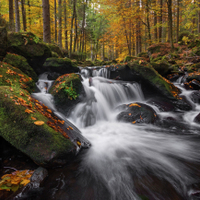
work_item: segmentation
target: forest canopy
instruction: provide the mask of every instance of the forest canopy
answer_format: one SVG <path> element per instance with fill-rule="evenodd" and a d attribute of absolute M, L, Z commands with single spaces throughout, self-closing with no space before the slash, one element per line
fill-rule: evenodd
<path fill-rule="evenodd" d="M 4 18 L 8 23 L 7 27 L 9 31 L 21 32 L 25 31 L 32 32 L 45 42 L 57 44 L 62 48 L 66 50 L 68 56 L 77 55 L 85 59 L 100 60 L 107 60 L 122 59 L 127 55 L 132 56 L 137 55 L 142 52 L 147 50 L 150 45 L 154 43 L 165 42 L 170 42 L 173 49 L 173 43 L 180 42 L 180 33 L 185 35 L 184 40 L 188 40 L 191 34 L 197 37 L 200 32 L 200 1 L 194 0 L 122 0 L 95 0 L 91 1 L 87 0 L 32 0 L 1 0 L 0 5 L 1 25 L 3 25 Z"/>

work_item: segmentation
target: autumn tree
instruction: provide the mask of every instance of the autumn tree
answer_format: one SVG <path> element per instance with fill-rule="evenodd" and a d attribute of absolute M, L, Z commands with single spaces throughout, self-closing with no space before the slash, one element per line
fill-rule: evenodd
<path fill-rule="evenodd" d="M 14 31 L 14 15 L 13 4 L 13 0 L 9 0 L 9 29 L 12 31 Z"/>

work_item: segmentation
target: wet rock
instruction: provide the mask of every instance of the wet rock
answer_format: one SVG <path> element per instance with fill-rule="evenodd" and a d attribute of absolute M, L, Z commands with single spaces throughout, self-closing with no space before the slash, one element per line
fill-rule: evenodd
<path fill-rule="evenodd" d="M 172 69 L 170 65 L 167 61 L 163 61 L 162 60 L 155 62 L 151 62 L 152 67 L 161 75 L 164 76 L 166 76 L 172 72 Z"/>
<path fill-rule="evenodd" d="M 6 28 L 5 27 L 1 27 L 0 25 L 0 61 L 2 61 L 4 56 L 6 55 L 8 45 L 7 32 Z"/>
<path fill-rule="evenodd" d="M 73 73 L 71 74 L 66 74 L 61 76 L 56 79 L 54 83 L 49 92 L 50 93 L 54 96 L 55 103 L 56 107 L 58 110 L 59 111 L 66 115 L 73 109 L 75 105 L 80 102 L 85 95 L 85 92 L 83 86 L 81 82 L 81 77 L 78 75 Z"/>
<path fill-rule="evenodd" d="M 195 80 L 200 81 L 200 73 L 199 72 L 195 72 L 193 73 L 189 73 L 186 78 L 186 81 L 189 82 L 195 79 Z"/>
<path fill-rule="evenodd" d="M 194 118 L 194 122 L 198 123 L 199 125 L 200 123 L 200 113 Z"/>
<path fill-rule="evenodd" d="M 66 74 L 69 73 L 74 73 L 79 71 L 79 69 L 74 63 L 73 64 L 69 58 L 48 58 L 43 65 L 43 71 L 47 72 L 51 72 L 56 73 L 60 75 Z"/>
<path fill-rule="evenodd" d="M 130 122 L 134 124 L 139 123 L 148 123 L 154 124 L 157 119 L 158 119 L 156 112 L 149 106 L 145 104 L 141 103 L 131 103 L 133 104 L 123 105 L 121 106 L 126 109 L 117 115 L 117 120 L 126 122 Z"/>
<path fill-rule="evenodd" d="M 48 175 L 48 171 L 44 168 L 40 167 L 36 169 L 31 177 L 30 182 L 24 187 L 19 190 L 7 199 L 8 200 L 20 200 L 33 199 L 37 199 L 38 196 L 41 195 L 42 191 L 41 185 L 43 184 Z"/>
<path fill-rule="evenodd" d="M 195 103 L 196 103 L 200 104 L 200 92 L 198 91 L 194 91 L 191 95 L 191 100 Z"/>
<path fill-rule="evenodd" d="M 185 82 L 184 85 L 187 90 L 200 90 L 200 82 L 194 79 L 193 80 L 189 82 Z"/>
<path fill-rule="evenodd" d="M 28 62 L 33 69 L 38 75 L 44 72 L 42 68 L 43 64 L 48 57 L 51 57 L 51 52 L 50 48 L 37 37 L 37 36 L 30 32 L 26 33 L 12 33 L 8 34 L 8 52 L 17 54 L 22 56 L 26 58 Z"/>

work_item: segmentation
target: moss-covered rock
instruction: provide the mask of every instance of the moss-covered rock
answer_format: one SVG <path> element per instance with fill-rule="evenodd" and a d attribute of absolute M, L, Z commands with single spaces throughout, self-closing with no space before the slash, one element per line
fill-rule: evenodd
<path fill-rule="evenodd" d="M 8 46 L 7 31 L 5 27 L 1 27 L 0 25 L 0 61 L 2 61 L 4 56 L 6 55 L 7 48 Z"/>
<path fill-rule="evenodd" d="M 169 67 L 171 67 L 169 63 L 166 61 L 165 61 L 160 60 L 156 62 L 151 62 L 152 67 L 160 74 L 163 76 L 167 76 L 170 72 L 171 74 L 171 69 L 173 69 Z"/>
<path fill-rule="evenodd" d="M 19 94 L 20 92 L 19 88 L 23 89 L 28 90 L 26 91 L 32 92 L 35 87 L 35 84 L 31 77 L 29 77 L 25 74 L 19 69 L 15 67 L 14 67 L 9 64 L 2 62 L 0 64 L 0 86 L 9 86 L 13 89 L 19 90 Z"/>
<path fill-rule="evenodd" d="M 149 58 L 148 52 L 142 52 L 137 55 L 139 57 Z"/>
<path fill-rule="evenodd" d="M 27 32 L 29 33 L 12 33 L 8 34 L 8 44 L 9 42 L 8 52 L 14 53 L 25 57 L 30 65 L 38 75 L 44 72 L 43 70 L 42 72 L 42 66 L 45 61 L 48 57 L 51 57 L 51 51 L 49 47 L 45 43 L 41 42 L 39 38 L 35 35 L 33 33 Z"/>
<path fill-rule="evenodd" d="M 64 74 L 78 72 L 79 70 L 79 68 L 68 58 L 47 58 L 43 66 L 43 70 L 46 71 L 51 72 L 55 72 L 59 74 L 59 75 L 63 75 Z"/>
<path fill-rule="evenodd" d="M 49 119 L 41 113 L 44 112 L 44 105 L 43 107 L 38 103 L 34 104 L 32 99 L 27 92 L 23 89 L 20 94 L 18 90 L 14 88 L 12 92 L 9 86 L 0 86 L 0 135 L 6 140 L 14 146 L 21 151 L 26 154 L 38 164 L 45 166 L 54 166 L 57 164 L 64 164 L 68 162 L 71 157 L 75 155 L 76 147 L 70 140 L 66 138 L 60 133 L 56 131 L 48 125 L 47 126 Z M 39 121 L 44 124 L 33 123 Z M 36 109 L 37 105 L 40 109 Z M 46 113 L 47 116 L 51 114 Z M 49 112 L 49 110 L 45 110 Z"/>
<path fill-rule="evenodd" d="M 52 51 L 52 57 L 56 58 L 60 58 L 59 57 L 57 53 Z"/>
<path fill-rule="evenodd" d="M 94 63 L 92 61 L 88 60 L 86 61 L 84 61 L 83 65 L 86 66 L 94 66 Z"/>
<path fill-rule="evenodd" d="M 151 65 L 143 64 L 140 65 L 134 64 L 129 63 L 128 67 L 129 65 L 133 77 L 142 83 L 142 87 L 148 97 L 155 95 L 161 96 L 159 95 L 161 95 L 167 99 L 174 104 L 175 107 L 184 110 L 189 110 L 193 107 L 180 96 L 181 91 L 176 87 L 169 81 L 160 75 Z"/>
<path fill-rule="evenodd" d="M 65 113 L 65 114 L 69 112 L 69 109 L 73 108 L 80 100 L 85 93 L 81 82 L 80 76 L 77 74 L 71 73 L 73 74 L 66 74 L 61 76 L 57 78 L 50 90 L 49 92 L 54 96 L 54 98 L 56 106 L 60 111 Z"/>
<path fill-rule="evenodd" d="M 50 49 L 51 51 L 57 53 L 57 55 L 61 58 L 65 57 L 64 56 L 62 50 L 59 48 L 60 47 L 54 44 L 47 44 L 47 45 Z"/>
<path fill-rule="evenodd" d="M 35 72 L 28 63 L 26 58 L 25 58 L 22 56 L 15 54 L 8 53 L 4 59 L 3 61 L 6 63 L 10 64 L 10 65 L 14 66 L 19 69 L 24 73 L 30 77 L 36 82 L 38 78 L 37 79 L 37 74 Z"/>

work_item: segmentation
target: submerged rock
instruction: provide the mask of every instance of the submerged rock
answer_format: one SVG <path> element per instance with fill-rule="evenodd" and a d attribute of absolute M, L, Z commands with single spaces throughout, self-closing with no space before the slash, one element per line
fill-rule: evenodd
<path fill-rule="evenodd" d="M 149 106 L 145 104 L 136 102 L 137 103 L 135 103 L 124 105 L 121 107 L 125 110 L 121 112 L 117 115 L 117 120 L 127 122 L 132 122 L 133 124 L 140 123 L 154 124 L 158 118 L 156 112 Z"/>

